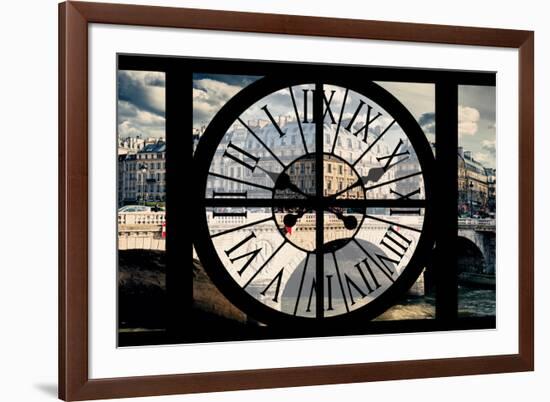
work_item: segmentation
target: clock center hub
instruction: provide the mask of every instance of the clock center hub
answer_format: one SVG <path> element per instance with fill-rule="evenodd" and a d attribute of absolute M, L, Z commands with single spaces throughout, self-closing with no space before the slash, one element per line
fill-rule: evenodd
<path fill-rule="evenodd" d="M 309 154 L 293 161 L 280 173 L 275 184 L 273 214 L 279 230 L 286 239 L 297 247 L 308 252 L 314 252 L 316 248 L 316 231 L 318 214 L 322 214 L 323 220 L 323 247 L 325 252 L 339 249 L 349 242 L 359 231 L 364 218 L 364 209 L 351 208 L 340 205 L 340 201 L 351 199 L 357 200 L 366 199 L 362 181 L 356 170 L 345 160 L 332 154 L 323 154 L 323 183 L 318 186 L 317 179 L 316 154 Z M 284 206 L 280 205 L 282 201 L 286 201 Z"/>

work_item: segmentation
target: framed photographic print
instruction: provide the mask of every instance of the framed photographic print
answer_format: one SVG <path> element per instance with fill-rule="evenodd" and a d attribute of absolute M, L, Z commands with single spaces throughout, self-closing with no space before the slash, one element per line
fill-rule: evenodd
<path fill-rule="evenodd" d="M 91 3 L 66 2 L 60 6 L 60 398 L 72 400 L 336 383 L 533 370 L 533 32 Z"/>

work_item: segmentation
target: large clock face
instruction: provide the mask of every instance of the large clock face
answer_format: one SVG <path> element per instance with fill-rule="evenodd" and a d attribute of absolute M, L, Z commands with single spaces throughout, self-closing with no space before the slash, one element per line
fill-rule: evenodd
<path fill-rule="evenodd" d="M 202 138 L 195 154 L 196 163 L 194 196 L 198 198 L 194 244 L 200 258 L 213 281 L 232 302 L 257 320 L 268 323 L 290 322 L 323 324 L 374 318 L 393 304 L 417 279 L 433 246 L 430 220 L 432 215 L 431 178 L 433 166 L 433 153 L 420 127 L 404 106 L 378 85 L 369 81 L 359 82 L 329 76 L 328 77 L 262 78 L 241 91 L 222 108 L 212 121 Z"/>

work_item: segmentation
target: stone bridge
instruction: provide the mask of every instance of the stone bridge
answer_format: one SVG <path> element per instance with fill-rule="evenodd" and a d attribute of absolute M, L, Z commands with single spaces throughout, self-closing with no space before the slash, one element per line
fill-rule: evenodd
<path fill-rule="evenodd" d="M 457 252 L 459 273 L 466 273 L 490 275 L 495 275 L 496 251 L 496 228 L 494 219 L 459 219 L 458 224 L 458 248 Z"/>
<path fill-rule="evenodd" d="M 457 251 L 458 259 L 458 271 L 460 275 L 467 275 L 494 276 L 495 272 L 496 248 L 495 219 L 458 219 L 458 247 Z M 122 213 L 118 215 L 118 250 L 144 249 L 153 250 L 165 250 L 165 212 L 139 212 L 137 213 Z M 380 238 L 382 232 L 386 229 L 387 225 L 375 222 L 364 224 L 362 230 L 364 239 L 373 241 Z M 270 236 L 279 236 L 267 223 L 264 228 L 255 226 L 255 231 L 262 242 L 270 243 Z M 213 232 L 224 230 L 237 224 L 230 219 L 241 219 L 239 218 L 227 218 L 227 221 L 219 221 L 217 227 L 212 227 Z M 302 235 L 311 237 L 314 242 L 314 235 L 306 229 Z M 326 231 L 338 236 L 338 230 Z M 263 251 L 269 253 L 270 249 L 267 244 Z M 423 287 L 423 281 L 419 280 L 418 286 Z M 424 293 L 419 288 L 416 293 Z M 197 257 L 193 249 L 193 257 Z"/>
<path fill-rule="evenodd" d="M 144 212 L 118 213 L 118 250 L 142 249 L 153 250 L 165 250 L 165 212 Z"/>

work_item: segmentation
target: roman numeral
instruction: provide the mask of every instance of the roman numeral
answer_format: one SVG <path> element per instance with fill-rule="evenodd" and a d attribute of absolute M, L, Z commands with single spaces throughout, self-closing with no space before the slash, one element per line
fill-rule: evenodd
<path fill-rule="evenodd" d="M 297 122 L 301 137 L 303 146 L 306 153 L 309 153 L 304 134 L 302 124 L 301 125 L 298 109 L 294 95 L 294 93 L 292 87 L 289 87 L 289 91 L 291 98 L 296 118 L 296 122 Z M 307 109 L 306 112 L 305 110 L 306 114 L 305 116 L 307 116 Z"/>
<path fill-rule="evenodd" d="M 421 214 L 421 210 L 419 209 L 391 209 L 390 207 L 390 216 L 397 215 L 419 215 Z"/>
<path fill-rule="evenodd" d="M 239 117 L 237 120 L 242 124 L 245 128 L 271 155 L 284 169 L 286 167 L 283 163 L 273 151 L 272 149 L 268 147 L 262 139 Z"/>
<path fill-rule="evenodd" d="M 359 270 L 367 289 L 371 292 L 377 289 L 381 286 L 373 272 L 373 266 L 388 279 L 392 282 L 396 281 L 393 277 L 396 272 L 394 268 L 401 261 L 393 259 L 381 254 L 375 253 L 375 256 L 371 255 L 355 238 L 354 241 L 359 248 L 363 251 L 366 256 L 366 258 L 355 266 Z M 360 265 L 362 262 L 365 266 L 369 275 L 363 275 L 364 273 L 360 269 Z M 369 260 L 375 265 L 370 266 Z"/>
<path fill-rule="evenodd" d="M 268 264 L 278 253 L 284 246 L 288 241 L 285 237 L 285 239 L 277 248 L 263 263 L 249 279 L 244 285 L 242 289 L 246 289 L 263 270 Z"/>
<path fill-rule="evenodd" d="M 333 275 L 326 274 L 327 284 L 326 290 L 327 292 L 327 306 L 325 311 L 329 311 L 334 310 L 333 303 L 332 281 Z M 316 289 L 316 281 L 315 276 L 312 280 L 312 284 L 310 290 L 306 311 L 307 312 L 311 312 L 311 307 L 314 293 L 317 296 Z"/>
<path fill-rule="evenodd" d="M 306 274 L 307 269 L 309 260 L 309 253 L 307 253 L 303 268 L 299 286 L 298 292 L 295 303 L 293 315 L 297 314 L 299 304 L 302 292 L 304 281 Z"/>
<path fill-rule="evenodd" d="M 332 279 L 333 275 L 327 275 L 329 274 L 326 275 L 327 281 L 327 293 L 328 305 L 327 310 L 333 310 L 332 297 Z"/>
<path fill-rule="evenodd" d="M 344 275 L 351 303 L 351 305 L 355 305 L 355 301 L 353 297 L 352 287 L 360 294 L 361 298 L 363 298 L 367 295 L 350 277 L 346 274 Z"/>
<path fill-rule="evenodd" d="M 387 171 L 389 169 L 406 160 L 410 157 L 410 152 L 407 150 L 403 152 L 398 152 L 403 143 L 401 138 L 391 154 L 386 156 L 379 157 L 375 158 L 379 161 L 387 160 L 384 166 L 384 171 Z M 407 155 L 393 163 L 392 162 L 396 157 L 405 156 L 403 155 Z"/>
<path fill-rule="evenodd" d="M 310 123 L 310 121 L 308 119 L 308 93 L 311 91 L 308 89 L 303 89 L 303 123 Z"/>
<path fill-rule="evenodd" d="M 413 191 L 406 194 L 402 194 L 392 189 L 390 189 L 390 193 L 394 194 L 398 196 L 397 199 L 402 199 L 407 200 L 411 199 L 411 197 L 417 194 L 420 194 L 420 188 L 417 188 L 419 189 Z"/>
<path fill-rule="evenodd" d="M 231 263 L 244 258 L 248 258 L 244 264 L 238 272 L 239 275 L 242 275 L 251 263 L 257 256 L 261 252 L 261 248 L 258 248 L 252 251 L 233 257 L 232 258 L 232 254 L 243 246 L 251 240 L 256 237 L 255 233 L 251 231 L 251 234 L 242 240 L 230 249 L 224 251 L 226 255 L 230 259 Z"/>
<path fill-rule="evenodd" d="M 243 166 L 253 172 L 259 162 L 260 158 L 253 155 L 244 150 L 237 146 L 236 146 L 230 142 L 227 147 L 223 155 L 225 157 L 229 158 Z M 235 151 L 236 155 L 229 152 L 230 148 Z M 242 159 L 237 156 L 237 155 L 241 155 Z M 247 159 L 252 161 L 253 163 L 247 161 Z"/>
<path fill-rule="evenodd" d="M 281 137 L 282 137 L 287 133 L 283 131 L 282 130 L 278 124 L 275 120 L 273 116 L 269 110 L 267 105 L 265 105 L 260 109 L 264 110 L 264 111 L 274 127 L 275 127 Z"/>
<path fill-rule="evenodd" d="M 353 296 L 352 288 L 363 298 L 381 287 L 369 263 L 367 257 L 360 262 L 354 265 L 359 274 L 365 286 L 365 292 L 361 287 L 355 283 L 351 277 L 347 274 L 344 274 L 352 306 L 356 303 Z M 387 275 L 387 271 L 380 267 L 377 267 L 386 275 Z M 366 275 L 361 266 L 362 263 L 365 266 L 367 273 Z"/>
<path fill-rule="evenodd" d="M 332 253 L 333 259 L 337 276 L 341 293 L 342 295 L 345 306 L 347 312 L 349 312 L 349 308 L 341 277 L 340 271 L 337 260 L 336 255 L 333 251 Z"/>
<path fill-rule="evenodd" d="M 390 207 L 390 215 L 420 215 L 421 210 L 419 209 L 402 209 L 404 208 L 396 209 L 391 209 Z M 412 196 L 417 195 L 415 194 L 420 194 L 420 188 L 416 189 L 418 190 L 414 190 L 406 194 L 402 194 L 392 189 L 390 189 L 390 193 L 398 196 L 397 199 L 402 200 L 410 200 Z"/>
<path fill-rule="evenodd" d="M 216 192 L 214 189 L 212 197 L 213 199 L 218 198 L 232 199 L 236 198 L 240 198 L 247 199 L 247 191 L 239 192 Z M 244 211 L 236 212 L 231 211 L 231 212 L 224 211 L 220 212 L 215 208 L 213 210 L 213 218 L 220 217 L 247 217 L 247 213 L 246 208 Z"/>
<path fill-rule="evenodd" d="M 332 124 L 336 124 L 336 120 L 333 112 L 331 108 L 331 104 L 335 94 L 336 90 L 330 90 L 330 95 L 327 99 L 327 91 L 323 91 L 323 102 L 325 107 L 323 115 L 323 122 L 327 115 L 328 115 Z M 303 103 L 303 123 L 313 123 L 313 117 L 310 121 L 308 118 L 308 108 L 309 98 L 308 94 L 311 93 L 312 99 L 316 90 L 303 89 L 304 102 Z"/>
<path fill-rule="evenodd" d="M 365 285 L 368 290 L 368 293 L 372 293 L 373 291 L 377 289 L 381 286 L 373 272 L 371 267 L 368 262 L 366 257 L 363 261 L 356 264 L 355 267 L 360 275 Z M 360 266 L 362 262 L 365 266 L 367 271 L 370 279 L 370 283 Z M 372 286 L 370 285 L 372 281 Z"/>
<path fill-rule="evenodd" d="M 410 240 L 398 232 L 391 226 L 386 232 L 380 243 L 382 245 L 399 257 L 399 261 L 402 259 L 408 248 L 412 242 L 412 240 Z"/>
<path fill-rule="evenodd" d="M 403 180 L 405 180 L 418 175 L 422 174 L 423 173 L 419 171 L 419 172 L 412 173 L 404 176 L 399 177 L 383 182 L 377 183 L 373 185 L 366 187 L 365 186 L 365 190 L 369 190 L 387 185 L 393 183 Z M 380 169 L 382 168 L 377 168 Z"/>
<path fill-rule="evenodd" d="M 308 299 L 308 302 L 306 312 L 311 312 L 311 304 L 313 296 L 314 291 L 316 295 L 316 282 L 315 278 L 313 278 L 311 287 Z"/>
<path fill-rule="evenodd" d="M 330 106 L 336 91 L 335 90 L 331 90 L 330 96 L 327 100 L 326 93 L 326 91 L 322 91 L 325 93 L 323 95 L 325 107 L 326 107 L 323 114 L 323 122 L 327 114 L 329 115 L 331 122 L 331 124 L 336 124 L 336 121 L 333 113 Z"/>
<path fill-rule="evenodd" d="M 350 89 L 346 88 L 344 95 L 340 112 L 337 126 L 332 146 L 331 151 L 333 154 L 335 152 L 335 148 L 337 143 L 341 125 L 344 112 L 348 95 Z"/>
<path fill-rule="evenodd" d="M 353 134 L 358 137 L 363 130 L 363 137 L 362 141 L 367 143 L 368 131 L 370 125 L 380 117 L 383 115 L 379 112 L 375 116 L 371 118 L 372 106 L 367 104 L 367 113 L 366 120 L 365 124 L 354 133 L 353 132 L 353 126 L 361 110 L 366 103 L 362 100 L 361 100 L 355 111 L 350 121 L 345 129 Z"/>
<path fill-rule="evenodd" d="M 284 270 L 284 268 L 282 268 L 277 275 L 275 275 L 271 281 L 266 287 L 260 294 L 265 297 L 265 295 L 271 286 L 276 282 L 275 290 L 275 294 L 273 298 L 273 302 L 278 302 L 279 293 L 280 291 L 280 287 Z"/>
<path fill-rule="evenodd" d="M 371 256 L 371 260 L 380 271 L 392 282 L 394 282 L 393 276 L 396 272 L 395 267 L 399 264 L 400 260 L 396 260 L 388 257 L 382 254 L 375 254 L 378 259 L 378 261 Z"/>

